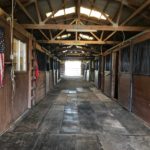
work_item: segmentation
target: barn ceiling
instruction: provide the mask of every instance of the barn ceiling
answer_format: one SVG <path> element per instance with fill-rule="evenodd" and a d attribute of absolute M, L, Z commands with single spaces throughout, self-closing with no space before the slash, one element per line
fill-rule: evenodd
<path fill-rule="evenodd" d="M 19 23 L 23 25 L 26 29 L 34 35 L 39 43 L 54 54 L 59 57 L 70 56 L 82 56 L 86 57 L 91 56 L 95 56 L 117 44 L 128 39 L 133 36 L 150 28 L 150 0 L 85 0 L 14 0 L 14 12 L 15 20 Z M 0 0 L 0 7 L 6 11 L 7 13 L 11 15 L 11 0 Z"/>

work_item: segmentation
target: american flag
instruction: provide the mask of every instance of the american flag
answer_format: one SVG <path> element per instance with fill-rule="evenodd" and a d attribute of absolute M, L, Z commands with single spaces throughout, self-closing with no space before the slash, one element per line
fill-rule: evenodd
<path fill-rule="evenodd" d="M 4 75 L 4 53 L 0 53 L 0 88 L 3 87 L 3 83 Z"/>

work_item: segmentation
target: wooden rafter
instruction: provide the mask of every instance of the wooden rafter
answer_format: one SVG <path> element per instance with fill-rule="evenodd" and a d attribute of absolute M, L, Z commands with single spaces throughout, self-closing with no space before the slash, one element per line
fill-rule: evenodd
<path fill-rule="evenodd" d="M 51 52 L 60 51 L 65 51 L 63 50 L 72 51 L 82 51 L 86 52 L 89 51 L 90 52 L 91 51 L 97 53 L 98 53 L 100 52 L 90 48 L 89 49 L 87 48 L 81 48 L 83 49 L 79 48 L 58 48 L 60 49 L 55 49 Z"/>
<path fill-rule="evenodd" d="M 122 0 L 120 4 L 120 6 L 118 12 L 117 11 L 118 15 L 116 21 L 117 24 L 119 24 L 120 18 L 122 13 L 123 5 L 124 0 Z"/>
<path fill-rule="evenodd" d="M 94 1 L 91 3 L 90 2 L 91 8 L 91 10 L 90 15 L 89 15 L 87 20 L 85 24 L 87 24 L 88 23 L 90 19 L 89 18 L 91 14 L 92 10 L 94 7 L 96 0 L 92 0 Z"/>
<path fill-rule="evenodd" d="M 66 4 L 66 0 L 62 0 L 63 4 L 64 8 L 63 6 L 64 12 L 64 22 L 66 25 L 66 10 L 65 12 Z"/>
<path fill-rule="evenodd" d="M 42 19 L 41 18 L 40 10 L 39 9 L 38 0 L 35 0 L 35 6 L 38 18 L 39 23 L 41 23 Z"/>
<path fill-rule="evenodd" d="M 81 0 L 76 0 L 76 14 L 79 21 L 80 19 L 80 12 Z"/>
<path fill-rule="evenodd" d="M 120 24 L 123 25 L 125 25 L 127 23 L 136 16 L 145 8 L 150 4 L 150 0 L 147 0 L 146 2 L 135 11 L 124 21 Z M 116 32 L 115 30 L 114 32 L 113 32 L 108 36 L 103 40 L 105 41 L 109 39 L 109 38 L 113 36 Z"/>
<path fill-rule="evenodd" d="M 110 45 L 120 43 L 117 41 L 105 41 L 107 42 L 101 41 L 94 41 L 90 40 L 92 41 L 88 41 L 80 40 L 81 41 L 77 40 L 78 41 L 74 40 L 40 40 L 37 42 L 41 43 L 50 44 L 58 44 L 73 45 L 81 45 L 90 44 L 94 44 L 95 45 L 96 44 L 97 45 L 110 44 Z"/>
<path fill-rule="evenodd" d="M 51 0 L 47 0 L 49 7 L 52 13 L 53 12 L 54 12 L 53 6 L 52 5 Z M 53 18 L 55 23 L 56 23 L 58 22 L 54 19 L 56 18 Z M 54 15 L 54 14 L 53 13 L 53 15 Z"/>
<path fill-rule="evenodd" d="M 36 24 L 36 22 L 29 13 L 26 9 L 21 3 L 19 0 L 16 0 L 16 2 L 21 9 L 32 22 L 32 23 Z M 45 39 L 49 40 L 49 39 L 42 30 L 39 29 L 40 33 L 45 37 Z"/>
<path fill-rule="evenodd" d="M 104 14 L 107 9 L 110 3 L 110 1 L 107 1 L 107 2 L 103 10 L 103 12 Z M 103 40 L 104 30 L 101 32 L 100 39 L 101 40 Z"/>
<path fill-rule="evenodd" d="M 21 24 L 25 27 L 23 28 L 30 29 L 47 29 L 68 30 L 66 29 L 75 30 L 92 30 L 107 31 L 129 31 L 133 32 L 142 31 L 149 29 L 150 29 L 150 27 L 142 27 L 138 26 L 140 27 L 134 26 L 117 26 L 101 25 L 85 25 L 73 24 L 75 21 L 74 19 L 73 23 L 71 21 L 71 24 Z"/>
<path fill-rule="evenodd" d="M 99 41 L 100 39 L 96 36 L 98 35 L 96 35 L 92 32 L 89 33 L 93 36 L 93 37 Z M 86 26 L 83 24 L 84 23 L 80 21 L 81 25 L 82 25 Z"/>
<path fill-rule="evenodd" d="M 127 23 L 138 14 L 145 8 L 150 4 L 150 0 L 147 0 L 146 2 L 133 13 L 121 24 L 123 25 Z"/>
<path fill-rule="evenodd" d="M 108 16 L 99 8 L 95 5 L 94 4 L 94 9 L 101 12 L 101 13 L 110 23 L 110 24 L 114 25 L 116 23 Z M 91 0 L 90 3 L 92 3 Z"/>
<path fill-rule="evenodd" d="M 47 23 L 52 17 L 56 12 L 64 7 L 64 4 L 62 4 L 58 9 L 54 10 L 53 10 L 52 14 L 48 17 L 47 17 L 43 20 L 43 24 Z"/>
<path fill-rule="evenodd" d="M 64 29 L 58 33 L 53 39 L 55 39 L 63 33 L 66 29 Z M 75 21 L 76 23 L 76 19 L 75 19 L 69 24 L 72 25 Z"/>
<path fill-rule="evenodd" d="M 35 1 L 36 0 L 31 0 L 25 4 L 24 7 L 26 7 L 34 3 Z"/>
<path fill-rule="evenodd" d="M 138 9 L 132 6 L 128 4 L 130 3 L 123 2 L 124 7 L 125 6 L 131 10 L 136 11 L 134 10 Z M 140 15 L 146 19 L 149 19 L 150 21 L 150 16 L 147 15 L 143 13 Z M 116 0 L 114 1 L 121 2 L 121 0 L 120 0 Z"/>

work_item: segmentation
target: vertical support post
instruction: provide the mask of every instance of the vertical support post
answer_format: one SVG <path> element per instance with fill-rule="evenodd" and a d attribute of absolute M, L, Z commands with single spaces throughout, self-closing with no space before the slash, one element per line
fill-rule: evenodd
<path fill-rule="evenodd" d="M 116 72 L 116 52 L 113 52 L 112 55 L 112 74 L 111 87 L 111 97 L 114 98 L 115 88 Z"/>
<path fill-rule="evenodd" d="M 101 65 L 101 89 L 103 93 L 104 91 L 104 72 L 105 68 L 104 70 L 105 64 L 105 57 L 104 56 L 100 57 L 102 58 Z"/>
<path fill-rule="evenodd" d="M 32 57 L 31 59 L 32 55 L 32 48 L 33 50 L 32 43 L 32 39 L 29 39 L 28 44 L 28 54 L 27 52 L 28 56 L 28 108 L 31 108 L 32 106 L 32 99 L 31 95 L 32 87 L 31 82 L 32 84 Z"/>
<path fill-rule="evenodd" d="M 98 67 L 99 65 L 98 70 L 98 89 L 102 88 L 101 87 L 101 67 L 102 59 L 101 61 L 102 57 L 103 56 L 99 56 L 98 63 Z"/>
<path fill-rule="evenodd" d="M 92 74 L 92 60 L 90 60 L 89 65 L 89 81 L 91 81 L 92 77 L 91 78 Z"/>
<path fill-rule="evenodd" d="M 130 84 L 130 91 L 129 104 L 129 109 L 130 113 L 132 110 L 133 96 L 133 44 L 131 41 L 130 46 L 130 77 L 131 75 Z"/>

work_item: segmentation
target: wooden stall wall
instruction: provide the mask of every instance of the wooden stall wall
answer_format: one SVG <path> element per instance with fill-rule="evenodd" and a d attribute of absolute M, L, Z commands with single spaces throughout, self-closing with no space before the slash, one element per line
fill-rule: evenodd
<path fill-rule="evenodd" d="M 35 103 L 37 103 L 45 97 L 46 93 L 46 75 L 44 71 L 40 71 L 39 74 L 39 76 L 36 82 L 36 98 Z"/>
<path fill-rule="evenodd" d="M 101 91 L 104 92 L 104 69 L 105 61 L 104 63 L 105 57 L 103 56 L 102 55 L 101 59 L 100 63 L 101 61 L 100 66 L 100 84 L 101 82 L 100 87 Z"/>
<path fill-rule="evenodd" d="M 120 104 L 125 108 L 129 110 L 130 110 L 130 103 L 131 87 L 131 77 L 130 66 L 131 68 L 130 59 L 130 46 L 123 48 L 120 50 L 120 55 L 119 60 L 120 58 L 119 76 L 118 93 L 118 99 Z"/>
<path fill-rule="evenodd" d="M 15 82 L 16 84 L 15 89 L 14 96 L 12 96 L 12 85 L 10 73 L 11 71 L 11 64 L 7 63 L 6 65 L 5 63 L 4 83 L 4 87 L 0 88 L 0 133 L 1 133 L 7 129 L 11 124 L 13 122 L 22 114 L 28 109 L 28 71 L 22 72 L 15 72 Z M 10 28 L 8 22 L 2 19 L 0 19 L 0 27 L 3 27 L 5 32 L 5 42 L 6 46 L 5 55 L 5 62 L 10 62 Z M 28 38 L 27 38 L 20 33 L 19 31 L 15 30 L 14 31 L 14 37 L 26 43 L 28 48 Z M 27 47 L 27 51 L 29 50 Z"/>
<path fill-rule="evenodd" d="M 104 93 L 108 96 L 110 97 L 111 95 L 111 85 L 112 71 L 112 55 L 110 54 L 106 56 L 105 57 L 105 63 L 104 78 Z"/>
<path fill-rule="evenodd" d="M 134 45 L 133 50 L 133 95 L 132 112 L 134 113 L 140 117 L 147 122 L 150 123 L 150 40 L 148 40 Z"/>
<path fill-rule="evenodd" d="M 45 97 L 46 93 L 46 55 L 44 53 L 37 51 L 36 54 L 37 52 L 36 56 L 37 55 L 38 66 L 39 70 L 39 75 L 36 81 L 36 96 L 35 103 L 37 103 Z"/>

